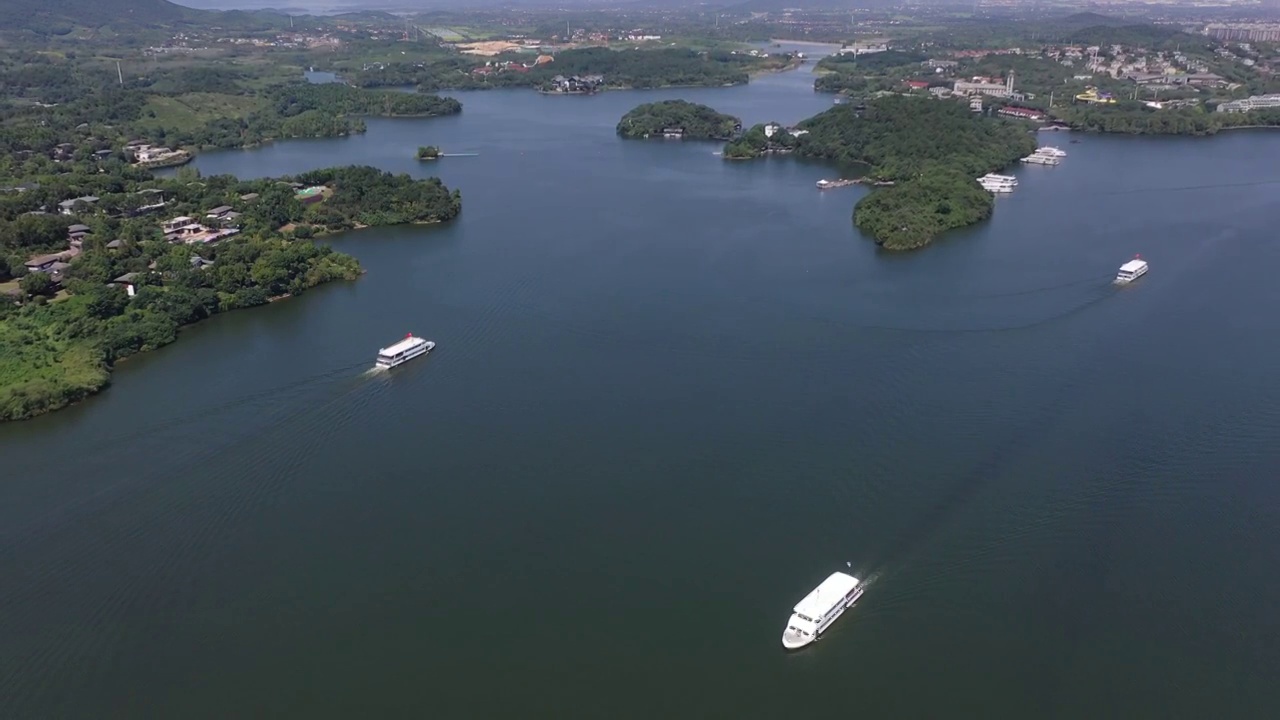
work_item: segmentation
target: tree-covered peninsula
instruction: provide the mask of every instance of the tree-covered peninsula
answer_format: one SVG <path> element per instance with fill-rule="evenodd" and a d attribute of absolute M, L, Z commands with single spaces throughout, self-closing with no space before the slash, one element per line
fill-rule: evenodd
<path fill-rule="evenodd" d="M 175 341 L 180 327 L 221 312 L 258 305 L 334 280 L 355 278 L 361 272 L 356 259 L 304 240 L 316 234 L 364 226 L 446 221 L 459 214 L 460 196 L 436 179 L 417 180 L 364 166 L 317 170 L 297 176 L 245 181 L 230 176 L 200 177 L 185 169 L 172 179 L 153 179 L 145 172 L 73 173 L 38 177 L 39 185 L 21 193 L 0 196 L 0 292 L 8 297 L 0 305 L 0 420 L 20 419 L 61 408 L 105 387 L 116 361 Z M 69 196 L 71 216 L 40 211 L 38 207 L 58 207 Z"/>
<path fill-rule="evenodd" d="M 708 140 L 729 140 L 741 127 L 741 121 L 733 116 L 717 112 L 711 107 L 682 100 L 669 100 L 639 105 L 624 115 L 617 125 L 617 133 L 624 138 L 645 138 L 671 135 L 685 139 Z"/>
<path fill-rule="evenodd" d="M 902 250 L 923 247 L 945 230 L 974 223 L 991 215 L 992 199 L 973 179 L 981 175 L 1005 167 L 1035 150 L 1036 143 L 1026 129 L 1011 121 L 974 116 L 965 104 L 921 98 L 890 96 L 870 100 L 860 106 L 840 105 L 800 123 L 790 143 L 798 156 L 869 165 L 868 179 L 894 184 L 871 192 L 860 201 L 853 216 L 858 227 L 887 249 Z M 754 156 L 765 151 L 740 142 L 726 146 L 725 155 Z"/>

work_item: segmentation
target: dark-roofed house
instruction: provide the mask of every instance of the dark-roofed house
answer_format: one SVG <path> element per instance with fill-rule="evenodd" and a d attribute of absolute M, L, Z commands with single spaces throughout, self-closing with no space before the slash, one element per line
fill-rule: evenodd
<path fill-rule="evenodd" d="M 85 237 L 91 233 L 90 227 L 80 224 L 68 226 L 68 235 L 72 247 L 76 247 L 80 245 Z"/>
<path fill-rule="evenodd" d="M 116 239 L 106 243 L 106 248 L 109 250 L 114 250 L 122 248 L 125 244 L 123 240 Z"/>
<path fill-rule="evenodd" d="M 35 256 L 27 260 L 24 265 L 28 272 L 46 272 L 56 263 L 64 259 L 61 253 Z"/>
<path fill-rule="evenodd" d="M 137 282 L 142 274 L 135 272 L 131 272 L 123 275 L 112 280 L 110 284 L 119 285 L 123 287 L 130 298 L 136 295 Z"/>
<path fill-rule="evenodd" d="M 206 217 L 212 219 L 218 219 L 229 213 L 234 209 L 230 206 L 224 205 L 213 208 L 207 212 Z"/>
<path fill-rule="evenodd" d="M 198 255 L 192 255 L 190 258 L 190 264 L 193 269 L 203 269 L 214 264 L 214 262 L 206 259 Z"/>
<path fill-rule="evenodd" d="M 82 204 L 86 206 L 92 205 L 98 202 L 99 198 L 95 196 L 84 196 L 62 201 L 58 203 L 60 214 L 69 215 L 73 215 L 78 205 Z"/>

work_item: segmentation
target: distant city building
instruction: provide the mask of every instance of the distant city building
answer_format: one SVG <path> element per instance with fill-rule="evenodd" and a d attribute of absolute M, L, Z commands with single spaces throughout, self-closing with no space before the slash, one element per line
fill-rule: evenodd
<path fill-rule="evenodd" d="M 1266 95 L 1253 96 L 1244 99 L 1225 102 L 1218 105 L 1217 111 L 1227 113 L 1240 113 L 1255 110 L 1276 108 L 1280 107 L 1280 94 L 1270 94 Z"/>
<path fill-rule="evenodd" d="M 992 83 L 989 79 L 982 79 L 976 78 L 972 81 L 955 81 L 953 89 L 956 94 L 973 95 L 985 95 L 997 97 L 1009 97 L 1014 95 L 1014 75 L 1011 71 L 1003 84 Z"/>
<path fill-rule="evenodd" d="M 1274 24 L 1248 23 L 1232 23 L 1230 24 L 1211 24 L 1206 27 L 1205 34 L 1213 38 L 1221 40 L 1275 42 L 1280 41 L 1280 25 Z"/>

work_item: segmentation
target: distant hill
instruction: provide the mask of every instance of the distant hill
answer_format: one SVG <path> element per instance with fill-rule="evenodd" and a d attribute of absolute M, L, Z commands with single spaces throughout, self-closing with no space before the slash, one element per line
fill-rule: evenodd
<path fill-rule="evenodd" d="M 165 0 L 2 0 L 0 4 L 0 30 L 25 30 L 41 34 L 64 34 L 78 27 L 101 27 L 111 25 L 157 26 L 193 20 L 210 13 L 186 8 Z"/>
<path fill-rule="evenodd" d="M 280 27 L 288 23 L 286 15 L 270 10 L 242 10 L 214 11 L 189 8 L 164 0 L 0 0 L 0 34 L 16 32 L 50 36 L 65 35 L 84 28 L 109 31 L 167 28 L 186 25 L 246 28 Z"/>

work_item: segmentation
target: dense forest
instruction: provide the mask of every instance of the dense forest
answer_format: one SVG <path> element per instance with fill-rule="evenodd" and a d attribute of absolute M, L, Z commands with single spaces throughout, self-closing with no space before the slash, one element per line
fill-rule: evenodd
<path fill-rule="evenodd" d="M 273 296 L 298 292 L 334 279 L 353 279 L 360 271 L 353 258 L 307 242 L 248 238 L 200 248 L 198 257 L 213 263 L 203 268 L 192 264 L 193 248 L 155 242 L 130 245 L 121 251 L 89 250 L 74 262 L 64 283 L 69 294 L 63 301 L 46 302 L 43 295 L 21 305 L 0 304 L 0 420 L 22 419 L 68 405 L 106 386 L 113 362 L 132 354 L 156 348 L 175 340 L 178 328 L 222 311 L 262 304 Z M 135 298 L 128 297 L 123 286 L 108 281 L 133 273 L 138 286 Z M 24 278 L 24 287 L 40 287 L 41 272 Z"/>
<path fill-rule="evenodd" d="M 990 214 L 992 199 L 973 178 L 1004 167 L 1036 149 L 1034 137 L 1016 123 L 973 116 L 964 104 L 919 98 L 889 96 L 869 101 L 862 110 L 841 105 L 800 123 L 801 128 L 810 131 L 799 139 L 796 154 L 844 162 L 862 162 L 872 165 L 868 175 L 878 180 L 895 182 L 894 187 L 875 190 L 859 202 L 853 217 L 858 227 L 888 249 L 911 249 L 921 247 L 945 230 L 977 222 Z"/>
<path fill-rule="evenodd" d="M 684 139 L 713 140 L 727 140 L 741 129 L 741 121 L 736 117 L 718 112 L 708 106 L 681 100 L 669 100 L 640 105 L 625 114 L 617 124 L 617 133 L 624 138 L 662 137 L 664 129 L 680 129 Z"/>
<path fill-rule="evenodd" d="M 349 73 L 348 78 L 353 84 L 363 87 L 386 87 L 417 85 L 420 90 L 429 92 L 444 89 L 483 89 L 507 87 L 548 87 L 555 76 L 603 75 L 606 88 L 648 88 L 682 86 L 714 87 L 746 83 L 752 71 L 784 68 L 790 61 L 790 57 L 781 55 L 764 58 L 728 51 L 698 51 L 681 48 L 615 50 L 601 47 L 562 50 L 554 55 L 554 61 L 528 68 L 522 65 L 532 59 L 527 55 L 513 54 L 496 57 L 497 69 L 483 73 L 472 72 L 478 67 L 475 59 L 464 56 L 451 56 L 424 63 L 389 63 Z M 519 65 L 518 69 L 506 69 L 501 66 L 508 61 Z"/>
<path fill-rule="evenodd" d="M 1136 134 L 1207 135 L 1235 127 L 1280 127 L 1280 110 L 1258 110 L 1245 113 L 1224 113 L 1212 112 L 1199 108 L 1188 108 L 1168 110 L 1155 110 L 1136 103 L 1122 103 L 1119 107 L 1109 108 L 1085 105 L 1077 105 L 1055 111 L 1055 115 L 1074 129 L 1089 132 Z"/>
<path fill-rule="evenodd" d="M 976 183 L 971 176 L 949 169 L 934 169 L 923 173 L 918 177 L 889 187 L 876 189 L 857 203 L 853 217 L 858 228 L 872 237 L 886 249 L 907 250 L 922 247 L 947 230 L 973 224 L 989 217 L 993 208 L 993 196 Z"/>
<path fill-rule="evenodd" d="M 173 179 L 102 177 L 102 173 L 69 174 L 26 192 L 0 196 L 0 290 L 18 301 L 0 303 L 0 419 L 18 419 L 61 407 L 104 387 L 115 360 L 174 341 L 178 328 L 219 312 L 262 304 L 273 297 L 299 293 L 326 281 L 354 278 L 360 271 L 355 259 L 303 240 L 317 233 L 362 226 L 449 220 L 460 212 L 460 196 L 436 179 L 417 180 L 364 166 L 319 170 L 291 177 L 243 181 L 230 176 L 199 177 L 185 168 Z M 171 244 L 161 238 L 159 219 L 182 214 L 199 218 L 219 204 L 234 207 L 242 234 L 212 245 Z M 68 226 L 76 222 L 90 228 L 79 255 L 72 260 L 57 283 L 45 272 L 27 272 L 22 264 L 33 255 L 66 250 Z M 29 213 L 34 204 L 92 191 L 101 199 L 76 217 Z M 164 198 L 164 215 L 135 215 L 129 208 Z M 320 185 L 322 201 L 303 204 L 294 188 Z M 131 299 L 115 279 L 128 276 L 138 292 Z"/>
<path fill-rule="evenodd" d="M 956 170 L 971 178 L 1001 168 L 1034 151 L 1037 144 L 1025 128 L 1016 123 L 974 116 L 964 104 L 911 97 L 889 96 L 868 101 L 862 110 L 842 104 L 802 122 L 798 127 L 810 131 L 799 139 L 796 151 L 799 155 L 845 162 L 863 162 L 872 166 L 871 176 L 880 180 L 900 181 L 915 178 L 927 170 L 939 168 Z"/>
<path fill-rule="evenodd" d="M 1016 123 L 974 116 L 964 104 L 915 97 L 885 96 L 856 107 L 848 105 L 837 106 L 798 124 L 799 137 L 780 129 L 768 139 L 759 125 L 725 147 L 725 158 L 753 157 L 772 150 L 792 150 L 799 156 L 870 165 L 867 177 L 895 185 L 874 191 L 860 200 L 853 216 L 858 227 L 886 248 L 901 250 L 921 247 L 945 230 L 977 222 L 991 214 L 991 198 L 973 178 L 1004 167 L 1035 150 L 1036 144 L 1030 133 Z"/>
<path fill-rule="evenodd" d="M 757 124 L 753 126 L 725 146 L 722 155 L 725 159 L 734 160 L 749 159 L 771 153 L 785 153 L 794 151 L 798 144 L 798 138 L 783 128 L 778 122 L 768 123 L 776 128 L 771 137 L 766 131 L 766 124 Z"/>

